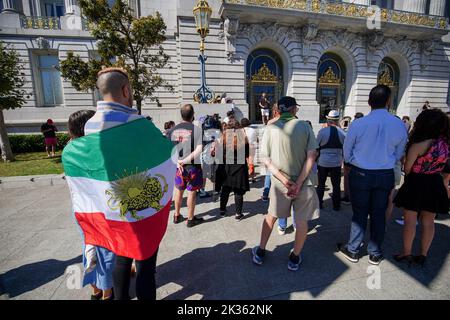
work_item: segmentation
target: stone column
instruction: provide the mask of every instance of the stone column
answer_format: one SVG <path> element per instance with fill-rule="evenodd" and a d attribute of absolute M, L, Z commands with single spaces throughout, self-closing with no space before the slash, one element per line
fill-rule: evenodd
<path fill-rule="evenodd" d="M 14 0 L 2 0 L 3 4 L 3 8 L 2 12 L 18 12 L 15 9 L 14 4 Z"/>
<path fill-rule="evenodd" d="M 73 14 L 80 15 L 80 10 L 79 5 L 77 0 L 65 0 L 65 14 Z"/>
<path fill-rule="evenodd" d="M 14 1 L 12 0 L 2 0 L 3 2 L 3 9 L 0 14 L 0 28 L 21 28 L 20 18 L 20 14 L 19 13 L 16 9 L 14 5 Z"/>
<path fill-rule="evenodd" d="M 403 10 L 403 0 L 395 0 L 394 3 L 394 10 Z"/>
<path fill-rule="evenodd" d="M 78 2 L 77 0 L 65 0 L 65 14 L 61 19 L 61 25 L 62 29 L 67 30 L 81 30 L 82 28 L 81 13 Z"/>
<path fill-rule="evenodd" d="M 429 14 L 432 15 L 441 16 L 445 16 L 445 11 L 446 1 L 444 0 L 430 0 L 430 7 Z"/>
<path fill-rule="evenodd" d="M 425 14 L 426 10 L 426 5 L 427 1 L 425 0 L 407 0 L 409 1 L 404 1 L 403 10 L 405 11 L 418 13 L 423 14 Z"/>

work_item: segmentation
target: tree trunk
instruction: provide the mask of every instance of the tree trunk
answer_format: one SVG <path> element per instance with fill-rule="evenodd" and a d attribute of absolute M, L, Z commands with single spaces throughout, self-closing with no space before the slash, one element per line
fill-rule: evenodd
<path fill-rule="evenodd" d="M 139 100 L 136 100 L 136 104 L 139 116 L 140 115 L 141 115 L 142 100 L 141 99 L 137 99 Z"/>
<path fill-rule="evenodd" d="M 4 120 L 3 110 L 0 107 L 0 141 L 1 157 L 4 162 L 8 162 L 16 160 L 15 159 L 13 154 L 11 148 L 6 129 L 6 126 Z"/>

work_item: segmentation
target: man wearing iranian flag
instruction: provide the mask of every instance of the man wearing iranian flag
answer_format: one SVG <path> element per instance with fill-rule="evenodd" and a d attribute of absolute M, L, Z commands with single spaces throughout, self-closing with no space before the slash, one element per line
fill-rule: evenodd
<path fill-rule="evenodd" d="M 156 299 L 155 271 L 158 247 L 166 231 L 173 190 L 173 183 L 176 171 L 176 163 L 173 159 L 173 146 L 150 121 L 137 114 L 136 110 L 132 109 L 133 95 L 127 73 L 121 68 L 107 68 L 98 73 L 97 87 L 105 100 L 97 102 L 97 112 L 85 125 L 86 136 L 71 141 L 64 150 L 62 159 L 66 176 L 70 191 L 76 219 L 82 230 L 86 244 L 108 249 L 116 255 L 113 271 L 113 286 L 116 300 L 129 299 L 130 275 L 133 258 L 136 262 L 136 294 L 138 299 Z"/>

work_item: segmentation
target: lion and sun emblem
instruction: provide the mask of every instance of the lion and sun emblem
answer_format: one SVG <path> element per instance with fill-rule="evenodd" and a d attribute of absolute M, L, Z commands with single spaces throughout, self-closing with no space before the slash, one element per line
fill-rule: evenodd
<path fill-rule="evenodd" d="M 168 190 L 168 185 L 165 177 L 159 174 L 152 176 L 145 172 L 128 174 L 125 170 L 124 177 L 111 183 L 112 188 L 105 191 L 105 194 L 110 197 L 107 203 L 109 208 L 112 210 L 116 210 L 120 209 L 120 218 L 125 221 L 128 211 L 133 219 L 140 220 L 144 218 L 138 215 L 138 212 L 147 209 L 152 208 L 158 211 L 164 207 L 159 203 Z"/>

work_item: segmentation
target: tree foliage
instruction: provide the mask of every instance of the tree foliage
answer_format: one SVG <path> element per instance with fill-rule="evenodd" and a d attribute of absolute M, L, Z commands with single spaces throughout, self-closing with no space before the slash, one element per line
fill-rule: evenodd
<path fill-rule="evenodd" d="M 17 52 L 0 41 L 0 141 L 1 157 L 3 161 L 14 161 L 14 156 L 12 152 L 6 129 L 3 112 L 4 110 L 20 108 L 25 102 L 28 95 L 26 91 L 21 88 L 24 86 L 24 73 L 20 70 L 24 69 L 20 63 L 19 55 Z"/>
<path fill-rule="evenodd" d="M 22 89 L 24 82 L 24 73 L 20 70 L 24 69 L 21 65 L 18 53 L 0 41 L 0 108 L 3 110 L 19 108 L 25 103 L 27 96 L 26 91 Z"/>
<path fill-rule="evenodd" d="M 162 44 L 166 39 L 165 34 L 166 26 L 160 13 L 150 16 L 135 18 L 133 11 L 125 0 L 117 0 L 111 8 L 106 0 L 80 0 L 80 6 L 84 16 L 88 22 L 90 31 L 95 38 L 100 60 L 95 62 L 92 58 L 88 63 L 73 54 L 69 54 L 67 60 L 61 62 L 61 70 L 63 77 L 69 79 L 74 87 L 78 90 L 86 91 L 95 88 L 95 76 L 102 66 L 119 66 L 124 68 L 128 71 L 134 92 L 134 98 L 140 113 L 143 100 L 148 99 L 156 102 L 160 105 L 158 97 L 154 96 L 156 89 L 162 87 L 173 93 L 173 87 L 159 75 L 158 70 L 163 68 L 167 65 L 169 58 L 164 52 Z"/>

